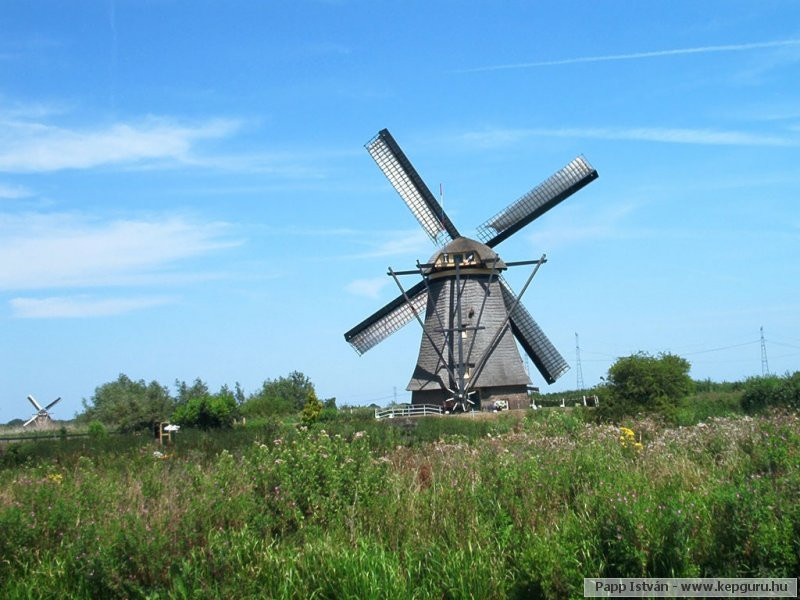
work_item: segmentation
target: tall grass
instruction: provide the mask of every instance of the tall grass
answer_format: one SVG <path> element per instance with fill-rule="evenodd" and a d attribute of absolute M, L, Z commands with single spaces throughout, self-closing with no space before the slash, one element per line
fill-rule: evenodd
<path fill-rule="evenodd" d="M 58 460 L 41 455 L 0 470 L 0 596 L 7 598 L 47 597 L 202 598 L 232 597 L 313 598 L 354 598 L 581 597 L 583 576 L 793 576 L 800 571 L 800 472 L 800 420 L 795 413 L 712 419 L 693 427 L 669 428 L 650 420 L 629 421 L 636 446 L 616 426 L 589 424 L 577 410 L 504 415 L 498 420 L 431 418 L 409 427 L 354 420 L 307 429 L 279 424 L 217 433 L 181 432 L 176 445 L 160 458 L 145 438 L 121 438 L 62 447 Z M 105 445 L 125 439 L 131 441 L 115 450 Z"/>

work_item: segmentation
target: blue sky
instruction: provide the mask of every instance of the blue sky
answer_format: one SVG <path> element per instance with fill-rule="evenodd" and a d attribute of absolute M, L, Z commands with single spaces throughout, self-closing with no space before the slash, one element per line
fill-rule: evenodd
<path fill-rule="evenodd" d="M 422 334 L 414 322 L 360 358 L 343 340 L 343 333 L 398 293 L 385 268 L 407 269 L 436 250 L 362 147 L 380 128 L 389 128 L 432 190 L 444 185 L 446 211 L 465 235 L 581 152 L 601 173 L 598 180 L 497 248 L 506 261 L 549 256 L 523 301 L 572 366 L 579 332 L 585 384 L 595 385 L 616 357 L 638 351 L 679 353 L 691 361 L 693 377 L 732 381 L 761 373 L 759 326 L 764 326 L 770 370 L 781 374 L 800 365 L 800 151 L 800 4 L 793 1 L 735 2 L 378 2 L 356 1 L 280 2 L 124 1 L 71 3 L 9 0 L 0 19 L 0 421 L 29 416 L 27 393 L 45 402 L 62 395 L 55 416 L 69 418 L 100 384 L 125 374 L 166 384 L 201 377 L 214 387 L 239 381 L 249 393 L 263 381 L 298 369 L 310 376 L 322 396 L 353 404 L 403 400 Z M 576 387 L 575 368 L 550 388 L 535 378 L 547 392 Z M 519 287 L 528 273 L 518 268 L 508 279 Z"/>

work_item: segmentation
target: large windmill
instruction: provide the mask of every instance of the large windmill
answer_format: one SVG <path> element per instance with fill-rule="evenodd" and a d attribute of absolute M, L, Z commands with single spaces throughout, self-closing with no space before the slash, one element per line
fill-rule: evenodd
<path fill-rule="evenodd" d="M 53 421 L 49 411 L 53 406 L 61 400 L 60 396 L 43 408 L 32 395 L 28 395 L 27 398 L 36 409 L 37 411 L 28 421 L 23 424 L 24 428 L 34 423 L 39 427 L 48 425 Z"/>
<path fill-rule="evenodd" d="M 440 248 L 426 264 L 418 263 L 415 271 L 389 272 L 402 292 L 399 296 L 346 333 L 345 338 L 361 355 L 415 318 L 422 325 L 423 333 L 417 364 L 407 389 L 412 392 L 412 404 L 430 403 L 466 410 L 504 399 L 512 409 L 528 406 L 527 387 L 530 381 L 513 338 L 517 340 L 547 382 L 553 383 L 570 368 L 520 302 L 521 296 L 545 259 L 505 263 L 492 248 L 598 177 L 596 170 L 582 157 L 578 157 L 499 213 L 477 227 L 479 241 L 462 237 L 389 132 L 384 128 L 365 147 L 432 240 Z M 520 295 L 515 294 L 500 273 L 510 266 L 535 265 Z M 406 291 L 400 283 L 398 275 L 419 274 L 423 280 Z"/>

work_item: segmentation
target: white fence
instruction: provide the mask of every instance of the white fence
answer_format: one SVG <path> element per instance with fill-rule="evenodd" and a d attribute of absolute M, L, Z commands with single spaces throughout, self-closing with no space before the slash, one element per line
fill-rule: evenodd
<path fill-rule="evenodd" d="M 437 415 L 441 415 L 443 411 L 442 407 L 438 405 L 426 404 L 412 404 L 392 407 L 384 409 L 375 409 L 375 419 L 381 419 L 403 417 L 416 417 Z"/>

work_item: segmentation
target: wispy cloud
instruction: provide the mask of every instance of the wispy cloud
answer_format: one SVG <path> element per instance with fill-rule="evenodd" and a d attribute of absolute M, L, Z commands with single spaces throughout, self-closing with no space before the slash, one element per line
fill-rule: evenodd
<path fill-rule="evenodd" d="M 349 292 L 355 295 L 371 298 L 378 298 L 384 287 L 391 282 L 388 276 L 379 277 L 364 279 L 359 279 L 352 281 L 344 288 Z"/>
<path fill-rule="evenodd" d="M 33 192 L 23 186 L 11 185 L 0 183 L 0 198 L 12 199 L 25 198 L 33 196 Z"/>
<path fill-rule="evenodd" d="M 592 214 L 587 215 L 585 206 L 580 210 L 566 205 L 560 212 L 551 214 L 545 225 L 530 233 L 526 237 L 537 251 L 551 251 L 557 248 L 593 241 L 613 239 L 628 239 L 650 235 L 640 228 L 633 228 L 625 224 L 627 218 L 641 207 L 642 202 L 628 201 L 603 206 L 592 210 Z M 581 219 L 576 218 L 577 212 L 582 212 Z M 587 225 L 576 224 L 583 222 Z"/>
<path fill-rule="evenodd" d="M 22 298 L 14 298 L 10 300 L 10 304 L 13 316 L 19 318 L 86 318 L 118 315 L 174 302 L 174 298 L 164 296 L 124 298 L 97 298 L 89 296 L 73 296 L 71 297 Z"/>
<path fill-rule="evenodd" d="M 433 251 L 430 240 L 421 228 L 409 230 L 395 231 L 372 232 L 368 235 L 363 235 L 359 242 L 370 246 L 366 250 L 344 258 L 376 258 L 394 256 L 400 256 L 404 257 L 415 256 L 427 258 Z"/>
<path fill-rule="evenodd" d="M 743 146 L 796 146 L 800 144 L 800 139 L 792 136 L 785 136 L 728 130 L 650 127 L 618 128 L 607 127 L 605 128 L 565 128 L 491 129 L 483 131 L 465 133 L 460 137 L 461 141 L 483 146 L 499 146 L 519 141 L 531 137 L 552 137 L 638 141 L 681 144 Z"/>
<path fill-rule="evenodd" d="M 219 119 L 191 125 L 173 123 L 160 119 L 149 119 L 139 123 L 119 123 L 96 129 L 71 129 L 49 125 L 33 121 L 8 120 L 0 124 L 0 172 L 43 172 L 70 169 L 83 169 L 106 165 L 146 163 L 157 161 L 168 161 L 187 163 L 197 159 L 191 154 L 197 140 L 226 137 L 236 130 L 239 125 L 236 121 Z"/>
<path fill-rule="evenodd" d="M 231 226 L 221 222 L 199 223 L 180 216 L 164 216 L 147 219 L 100 221 L 77 215 L 57 214 L 0 215 L 0 289 L 11 290 L 141 284 L 174 271 L 177 265 L 193 257 L 204 255 L 240 244 L 240 240 L 231 237 Z"/>
<path fill-rule="evenodd" d="M 793 46 L 800 46 L 800 39 L 788 39 L 763 42 L 707 46 L 618 54 L 578 57 L 552 60 L 493 65 L 458 70 L 463 73 L 520 69 L 575 64 L 628 60 L 635 60 L 673 56 L 710 53 L 731 52 L 738 52 L 752 50 Z"/>

